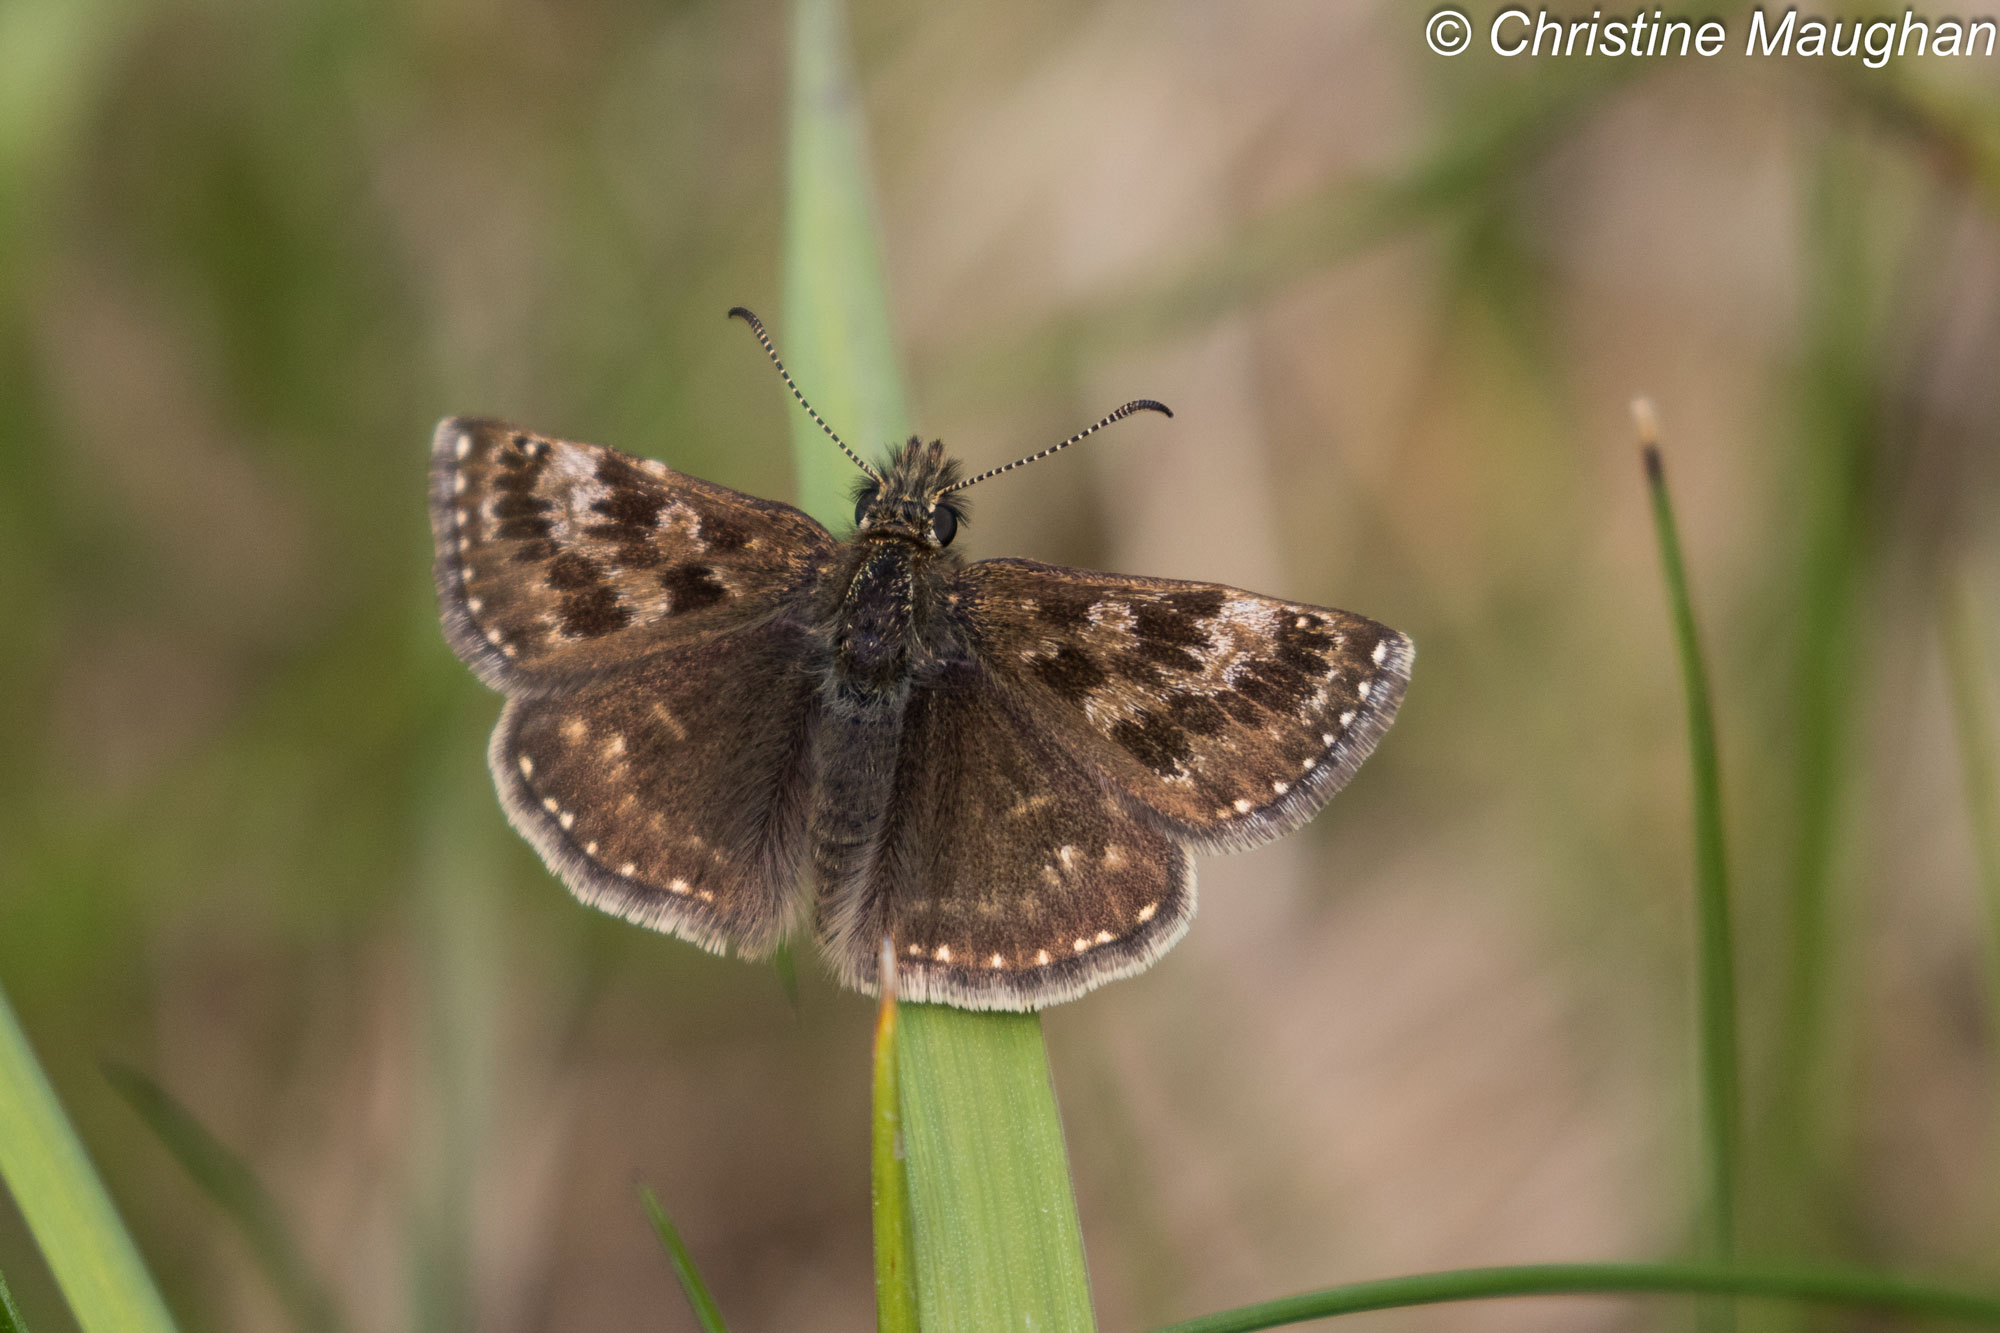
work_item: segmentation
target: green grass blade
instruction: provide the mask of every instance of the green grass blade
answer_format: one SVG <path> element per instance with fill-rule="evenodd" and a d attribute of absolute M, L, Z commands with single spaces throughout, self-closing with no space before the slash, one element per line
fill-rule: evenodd
<path fill-rule="evenodd" d="M 662 1246 L 669 1258 L 681 1287 L 700 1326 L 708 1333 L 726 1333 L 726 1327 L 719 1309 L 699 1273 L 691 1254 L 651 1189 L 641 1183 L 638 1187 L 639 1195 Z"/>
<path fill-rule="evenodd" d="M 237 1227 L 296 1328 L 312 1333 L 332 1333 L 342 1325 L 326 1292 L 314 1281 L 277 1204 L 252 1171 L 160 1085 L 139 1070 L 113 1062 L 105 1067 L 106 1078 L 199 1186 Z"/>
<path fill-rule="evenodd" d="M 1992 977 L 1988 984 L 1990 1002 L 2000 1020 L 2000 766 L 1994 757 L 1994 721 L 1988 702 L 1989 679 L 1981 653 L 1982 628 L 1970 587 L 1959 586 L 1945 606 L 1943 633 L 1954 725 L 1960 754 L 1962 777 L 1980 882 L 1989 916 Z"/>
<path fill-rule="evenodd" d="M 883 1333 L 916 1333 L 918 1322 L 913 1250 L 914 1246 L 903 1135 L 898 1046 L 898 1006 L 895 998 L 893 949 L 886 937 L 882 946 L 881 975 L 889 981 L 882 989 L 875 1035 L 871 1157 L 872 1208 L 874 1224 L 878 1329 Z"/>
<path fill-rule="evenodd" d="M 3 1274 L 0 1274 L 0 1333 L 26 1333 L 26 1326 L 12 1298 Z"/>
<path fill-rule="evenodd" d="M 1344 1285 L 1243 1307 L 1170 1325 L 1159 1333 L 1242 1333 L 1343 1314 L 1469 1300 L 1561 1294 L 1663 1294 L 1729 1296 L 1873 1308 L 1917 1316 L 2000 1326 L 2000 1297 L 1917 1283 L 1890 1276 L 1850 1271 L 1798 1272 L 1738 1269 L 1720 1265 L 1614 1264 L 1538 1265 L 1446 1271 Z"/>
<path fill-rule="evenodd" d="M 1635 404 L 1644 448 L 1644 461 L 1677 651 L 1684 680 L 1693 786 L 1697 878 L 1699 1034 L 1702 1108 L 1707 1162 L 1710 1257 L 1726 1260 L 1733 1254 L 1740 1102 L 1740 1082 L 1732 911 L 1722 811 L 1720 764 L 1711 699 L 1679 537 L 1649 404 Z"/>
<path fill-rule="evenodd" d="M 1007 1326 L 1073 1330 L 1093 1326 L 1077 1213 L 1038 1016 L 976 1013 L 929 1005 L 902 1005 L 898 1012 L 901 1098 L 920 1316 L 926 1330 Z M 863 455 L 906 433 L 907 422 L 870 199 L 863 124 L 847 70 L 845 26 L 838 0 L 798 0 L 795 10 L 792 153 L 787 221 L 784 348 L 803 388 L 824 417 Z M 801 413 L 794 430 L 801 505 L 829 524 L 845 527 L 855 470 Z"/>
<path fill-rule="evenodd" d="M 0 1173 L 84 1333 L 153 1333 L 174 1328 L 173 1321 L 110 1198 L 58 1102 L 6 998 L 0 992 Z"/>
<path fill-rule="evenodd" d="M 791 138 L 785 235 L 783 335 L 779 343 L 801 388 L 826 420 L 859 455 L 872 459 L 909 431 L 867 167 L 865 126 L 848 68 L 846 22 L 840 0 L 798 0 L 794 7 Z M 824 522 L 846 524 L 852 517 L 848 498 L 861 474 L 802 412 L 792 418 L 799 502 Z"/>
<path fill-rule="evenodd" d="M 1865 668 L 1853 645 L 1868 634 L 1875 613 L 1866 603 L 1882 549 L 1883 457 L 1894 450 L 1886 437 L 1876 250 L 1869 205 L 1880 188 L 1866 148 L 1852 135 L 1831 135 L 1817 148 L 1803 217 L 1796 452 L 1783 485 L 1797 525 L 1796 573 L 1781 592 L 1797 623 L 1795 657 L 1786 683 L 1794 783 L 1782 1006 L 1768 1055 L 1770 1095 L 1761 1112 L 1757 1161 L 1772 1187 L 1758 1190 L 1759 1246 L 1769 1251 L 1800 1253 L 1845 1248 L 1857 1231 L 1852 1182 L 1859 1167 L 1851 1106 L 1858 1070 L 1856 979 L 1841 965 L 1853 955 L 1858 922 L 1846 862 L 1858 822 L 1850 813 L 1865 700 Z"/>
<path fill-rule="evenodd" d="M 936 1005 L 905 1005 L 900 1010 L 905 1131 L 917 1241 L 922 1325 L 926 1330 L 999 1328 L 1088 1329 L 1094 1326 L 1077 1209 L 1038 1014 L 975 1013 Z"/>
<path fill-rule="evenodd" d="M 505 881 L 497 845 L 485 834 L 493 798 L 478 738 L 493 726 L 490 705 L 475 693 L 458 692 L 443 723 L 461 742 L 436 749 L 423 816 L 413 926 L 420 944 L 419 1006 L 413 1011 L 422 1045 L 420 1112 L 414 1127 L 421 1139 L 423 1168 L 411 1183 L 401 1221 L 406 1267 L 402 1292 L 408 1304 L 405 1325 L 419 1333 L 452 1333 L 475 1326 L 480 1303 L 474 1246 L 480 1206 L 479 1176 L 491 1150 L 493 1120 L 505 1094 L 499 1023 L 506 977 L 500 907 L 492 886 Z"/>

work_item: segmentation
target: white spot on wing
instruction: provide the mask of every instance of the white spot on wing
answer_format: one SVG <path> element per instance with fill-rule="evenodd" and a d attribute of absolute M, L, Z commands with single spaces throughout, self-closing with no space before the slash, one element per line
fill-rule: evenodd
<path fill-rule="evenodd" d="M 518 766 L 524 778 L 532 777 L 534 765 L 532 759 L 523 753 L 518 760 Z"/>
<path fill-rule="evenodd" d="M 542 803 L 546 811 L 552 814 L 557 812 L 559 808 L 559 804 L 554 797 L 545 797 Z"/>
<path fill-rule="evenodd" d="M 1058 857 L 1064 870 L 1068 870 L 1073 868 L 1075 856 L 1075 848 L 1071 845 L 1064 845 L 1059 848 Z"/>
<path fill-rule="evenodd" d="M 1157 913 L 1158 902 L 1151 902 L 1142 907 L 1136 915 L 1136 920 L 1141 923 L 1149 921 Z"/>
<path fill-rule="evenodd" d="M 1390 645 L 1388 639 L 1378 642 L 1371 655 L 1372 661 L 1378 666 L 1383 664 L 1388 654 Z"/>
<path fill-rule="evenodd" d="M 988 960 L 988 967 L 996 969 L 1004 968 L 1005 964 L 1003 956 L 998 953 L 993 953 Z"/>
<path fill-rule="evenodd" d="M 470 434 L 461 432 L 457 439 L 455 446 L 455 457 L 462 460 L 468 456 L 472 447 L 472 438 Z"/>
<path fill-rule="evenodd" d="M 681 895 L 690 894 L 692 886 L 684 878 L 676 877 L 670 880 L 668 887 L 674 893 Z"/>
<path fill-rule="evenodd" d="M 621 876 L 630 877 L 634 876 L 636 872 L 636 865 L 631 862 L 626 862 L 619 867 L 618 872 Z"/>
<path fill-rule="evenodd" d="M 951 952 L 948 946 L 944 945 L 939 945 L 933 956 L 936 961 L 941 962 L 949 962 L 951 959 Z"/>
<path fill-rule="evenodd" d="M 1035 955 L 1035 961 L 1038 966 L 1047 966 L 1051 960 L 1048 950 L 1043 950 L 1038 950 Z"/>
<path fill-rule="evenodd" d="M 1102 944 L 1113 942 L 1114 937 L 1109 930 L 1100 930 L 1095 938 L 1095 943 Z"/>
<path fill-rule="evenodd" d="M 1275 794 L 1282 796 L 1289 790 L 1290 786 L 1288 782 L 1281 780 L 1272 782 L 1272 788 Z"/>
<path fill-rule="evenodd" d="M 558 816 L 558 821 L 562 828 L 566 831 L 570 830 L 574 825 L 575 819 L 574 813 L 569 811 L 561 811 Z"/>
<path fill-rule="evenodd" d="M 1091 946 L 1091 941 L 1084 938 L 1078 938 L 1073 941 L 1073 951 L 1079 953 L 1087 951 Z"/>
<path fill-rule="evenodd" d="M 1253 808 L 1253 803 L 1247 799 L 1239 798 L 1233 802 L 1233 807 L 1236 812 L 1240 814 L 1247 813 Z"/>
<path fill-rule="evenodd" d="M 1353 710 L 1349 710 L 1342 713 L 1339 718 L 1340 725 L 1344 729 L 1350 726 L 1356 714 Z"/>
<path fill-rule="evenodd" d="M 1360 698 L 1365 701 L 1369 696 L 1372 690 L 1372 682 L 1368 680 L 1363 680 L 1357 686 L 1357 692 Z"/>

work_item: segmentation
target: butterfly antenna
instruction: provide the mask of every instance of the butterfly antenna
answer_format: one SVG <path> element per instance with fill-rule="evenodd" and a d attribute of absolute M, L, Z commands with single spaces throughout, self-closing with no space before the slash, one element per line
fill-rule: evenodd
<path fill-rule="evenodd" d="M 808 415 L 850 460 L 869 476 L 878 482 L 884 480 L 879 472 L 847 446 L 804 397 L 781 360 L 761 320 L 745 307 L 732 307 L 728 313 L 729 317 L 741 319 L 750 326 L 786 385 Z"/>
<path fill-rule="evenodd" d="M 1174 415 L 1165 405 L 1156 401 L 1142 399 L 1126 403 L 1090 427 L 1051 447 L 1003 466 L 995 468 L 946 488 L 946 492 L 958 490 L 1049 456 L 1136 412 L 1153 410 L 1170 418 Z"/>

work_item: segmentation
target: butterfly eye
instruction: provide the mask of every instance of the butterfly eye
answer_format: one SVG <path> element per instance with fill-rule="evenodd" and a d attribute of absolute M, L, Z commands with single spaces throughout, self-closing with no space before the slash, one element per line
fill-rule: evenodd
<path fill-rule="evenodd" d="M 862 489 L 857 498 L 855 513 L 855 521 L 858 526 L 878 498 L 879 488 L 872 485 Z"/>
<path fill-rule="evenodd" d="M 951 508 L 941 505 L 933 509 L 931 519 L 933 532 L 940 546 L 949 546 L 956 534 L 957 517 Z"/>

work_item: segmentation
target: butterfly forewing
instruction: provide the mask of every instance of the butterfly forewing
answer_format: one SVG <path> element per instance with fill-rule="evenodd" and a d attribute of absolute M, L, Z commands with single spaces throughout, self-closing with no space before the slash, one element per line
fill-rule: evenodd
<path fill-rule="evenodd" d="M 1205 848 L 1253 846 L 1305 822 L 1350 777 L 1392 720 L 1406 686 L 1413 650 L 1407 637 L 1365 618 L 1329 608 L 1283 602 L 1223 586 L 1094 573 L 1016 560 L 993 560 L 969 566 L 959 574 L 958 604 L 983 664 L 1022 696 L 1037 718 L 1101 776 Z"/>
<path fill-rule="evenodd" d="M 456 417 L 439 426 L 432 452 L 431 508 L 437 555 L 435 570 L 447 632 L 455 651 L 491 685 L 511 693 L 559 687 L 662 646 L 754 621 L 815 584 L 834 545 L 825 529 L 792 506 L 764 501 L 607 448 L 534 435 L 502 422 Z"/>
<path fill-rule="evenodd" d="M 1179 939 L 1193 912 L 1193 878 L 1188 855 L 1170 834 L 1105 787 L 976 663 L 957 664 L 913 690 L 904 717 L 893 785 L 872 860 L 850 879 L 821 883 L 818 916 L 822 947 L 842 981 L 861 990 L 875 989 L 880 939 L 891 938 L 897 959 L 899 993 L 909 999 L 978 1008 L 1032 1008 L 1069 999 L 1110 978 L 1141 970 Z"/>
<path fill-rule="evenodd" d="M 518 698 L 509 703 L 494 737 L 490 759 L 509 817 L 581 900 L 719 952 L 729 943 L 750 956 L 769 951 L 798 915 L 797 881 L 803 846 L 815 690 L 804 668 L 806 639 L 798 628 L 770 623 L 668 648 L 569 693 Z"/>

